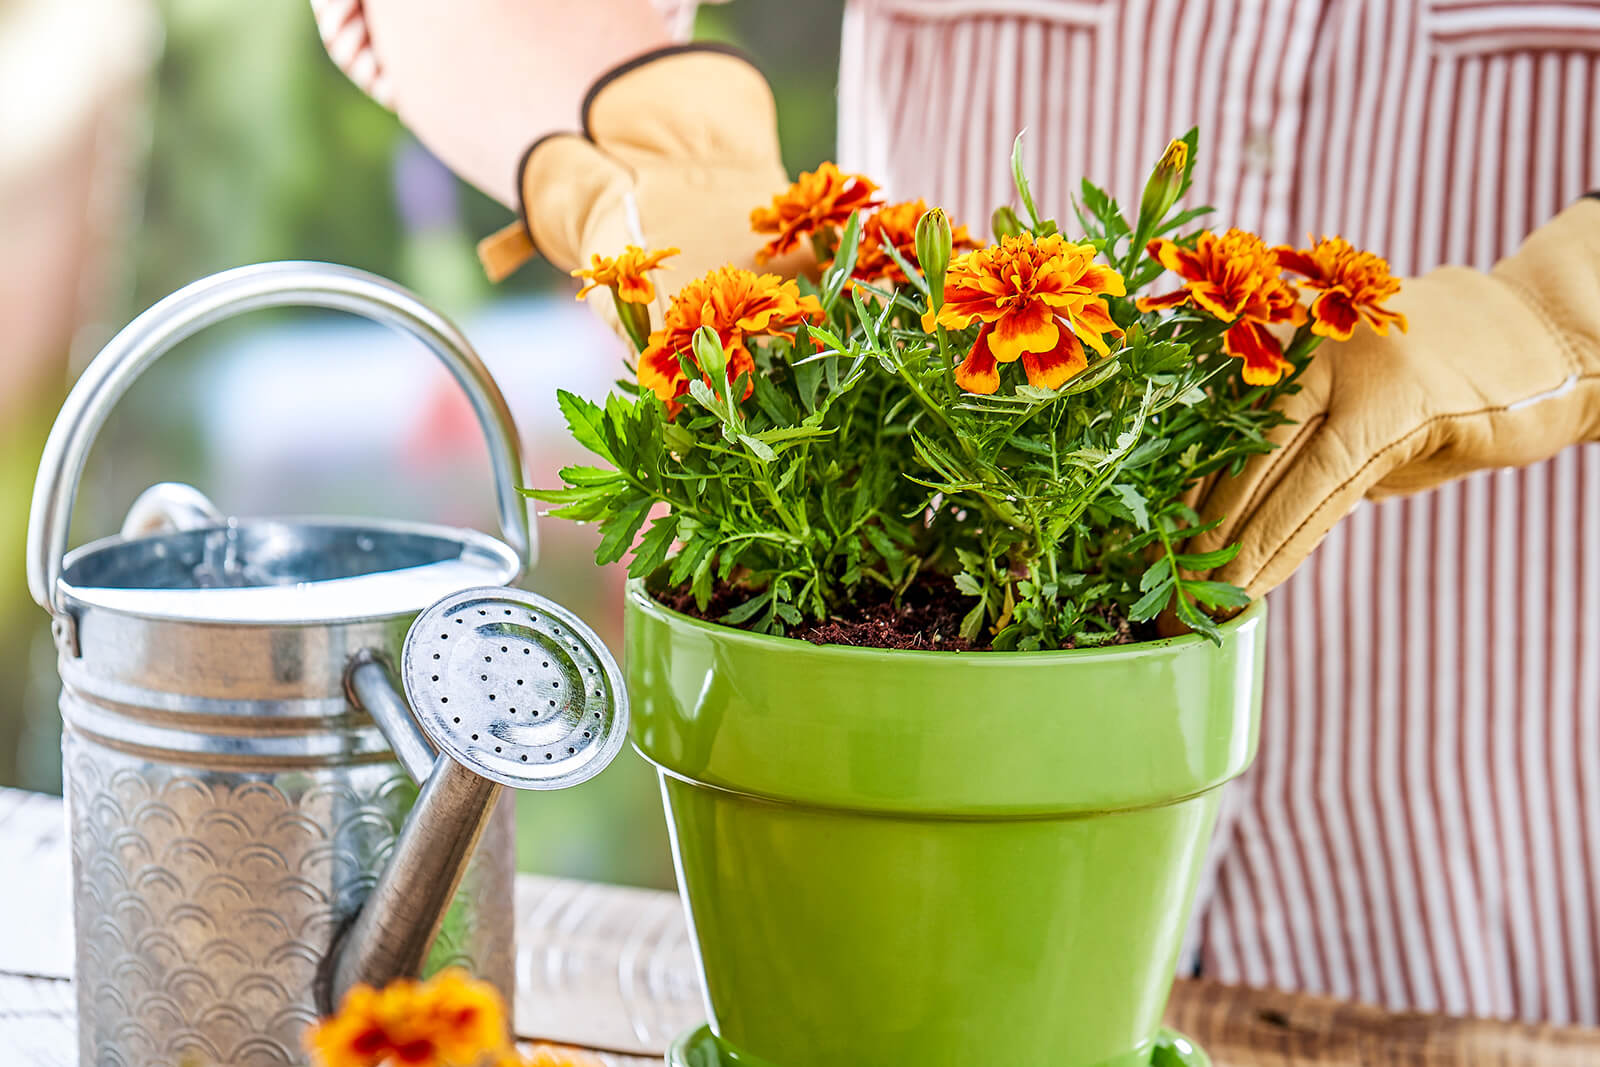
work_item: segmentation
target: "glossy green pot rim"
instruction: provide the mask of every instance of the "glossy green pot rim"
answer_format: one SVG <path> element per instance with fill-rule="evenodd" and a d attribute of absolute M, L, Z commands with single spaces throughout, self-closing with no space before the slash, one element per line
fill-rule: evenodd
<path fill-rule="evenodd" d="M 1106 660 L 1131 660 L 1156 655 L 1167 655 L 1194 646 L 1211 644 L 1204 635 L 1192 634 L 1137 643 L 1080 649 L 1018 652 L 910 650 L 816 643 L 794 638 L 755 633 L 725 624 L 710 622 L 666 607 L 651 594 L 644 579 L 629 579 L 626 593 L 634 609 L 656 620 L 675 626 L 714 634 L 721 641 L 773 652 L 789 649 L 803 649 L 847 659 L 892 659 L 898 662 L 921 660 L 946 661 L 957 655 L 997 665 L 1070 661 L 1079 663 Z M 1251 622 L 1265 610 L 1265 599 L 1257 597 L 1243 612 L 1219 626 L 1225 640 L 1235 631 Z"/>

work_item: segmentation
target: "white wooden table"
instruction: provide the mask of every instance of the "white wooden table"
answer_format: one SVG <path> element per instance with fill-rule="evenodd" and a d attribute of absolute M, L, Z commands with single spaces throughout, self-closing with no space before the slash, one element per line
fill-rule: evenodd
<path fill-rule="evenodd" d="M 668 1040 L 703 1019 L 704 1010 L 683 916 L 675 894 L 524 875 L 517 878 L 517 1030 L 520 1036 L 586 1047 L 612 1067 L 658 1065 Z M 1206 981 L 1180 981 L 1174 989 L 1167 1020 L 1202 1042 L 1219 1067 L 1467 1067 L 1600 1067 L 1600 1031 L 1394 1013 L 1320 997 L 1226 987 Z M 60 799 L 0 788 L 0 1064 L 77 1067 L 73 994 L 69 859 Z"/>

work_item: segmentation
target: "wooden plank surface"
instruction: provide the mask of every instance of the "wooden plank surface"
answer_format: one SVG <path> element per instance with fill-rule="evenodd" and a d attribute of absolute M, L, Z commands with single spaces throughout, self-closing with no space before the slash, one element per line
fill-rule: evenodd
<path fill-rule="evenodd" d="M 681 908 L 675 894 L 524 875 L 516 885 L 518 994 L 515 1015 L 519 1035 L 594 1049 L 609 1067 L 655 1065 L 670 1038 L 702 1019 L 705 1011 Z M 1168 1021 L 1201 1042 L 1222 1067 L 1600 1067 L 1600 1031 L 1396 1013 L 1322 997 L 1226 987 L 1206 981 L 1179 981 L 1169 1004 Z M 76 1065 L 75 1010 L 71 989 L 71 927 L 68 859 L 59 799 L 0 789 L 0 904 L 0 1046 L 6 1063 L 69 1067 Z"/>

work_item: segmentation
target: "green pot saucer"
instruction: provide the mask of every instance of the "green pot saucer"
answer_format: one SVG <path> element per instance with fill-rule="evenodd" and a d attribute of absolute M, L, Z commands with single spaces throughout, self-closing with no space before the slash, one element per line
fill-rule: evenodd
<path fill-rule="evenodd" d="M 770 1062 L 729 1050 L 706 1024 L 681 1035 L 669 1048 L 666 1057 L 667 1067 L 778 1067 Z M 1158 1034 L 1150 1060 L 1150 1067 L 1211 1067 L 1211 1059 L 1198 1045 L 1176 1031 L 1164 1028 Z"/>

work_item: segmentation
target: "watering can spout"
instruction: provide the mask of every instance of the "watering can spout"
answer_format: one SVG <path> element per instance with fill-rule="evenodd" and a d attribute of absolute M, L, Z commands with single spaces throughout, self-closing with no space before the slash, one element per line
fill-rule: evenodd
<path fill-rule="evenodd" d="M 322 1010 L 331 1012 L 349 989 L 358 984 L 381 986 L 395 979 L 419 974 L 476 846 L 504 787 L 479 775 L 446 756 L 438 756 L 402 829 L 389 860 L 367 899 L 326 961 L 324 989 L 319 990 Z"/>

